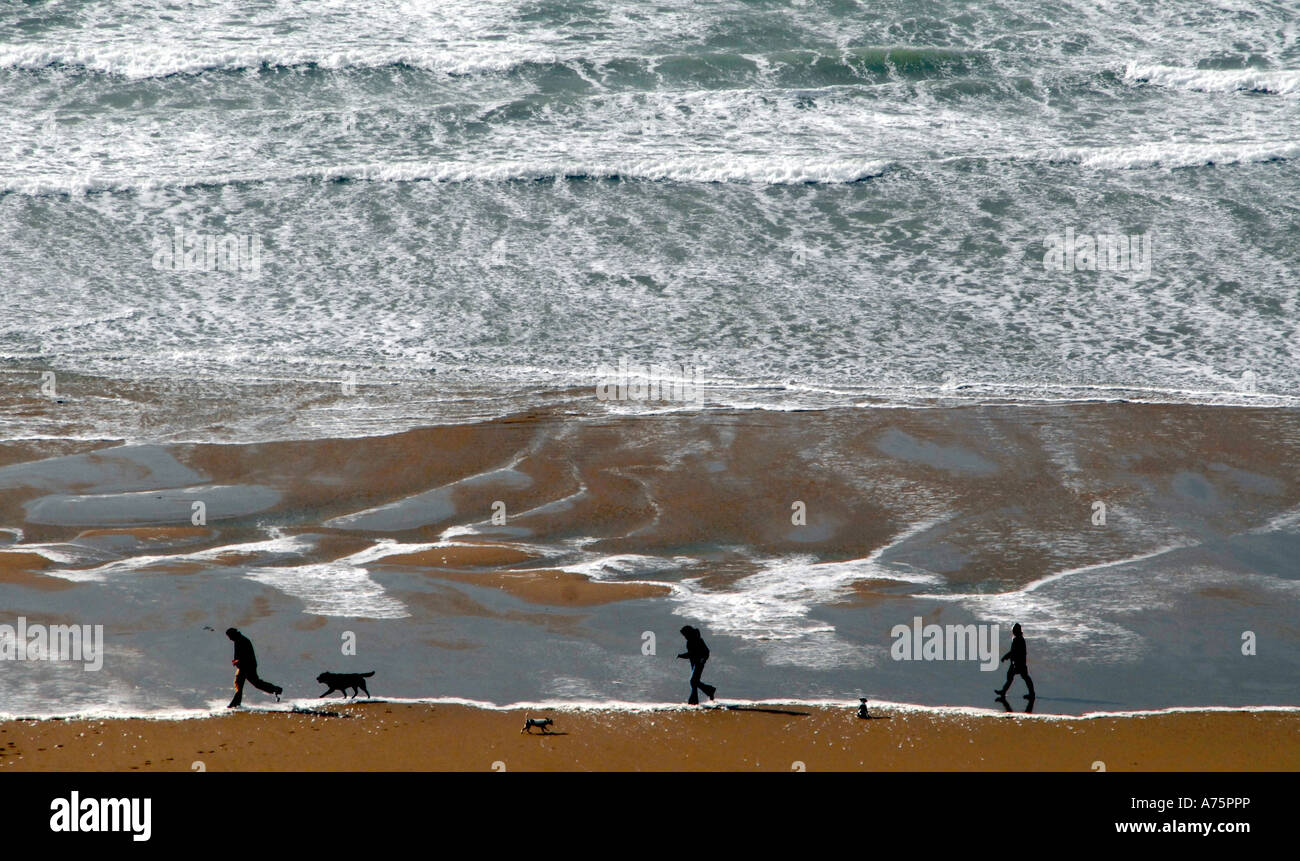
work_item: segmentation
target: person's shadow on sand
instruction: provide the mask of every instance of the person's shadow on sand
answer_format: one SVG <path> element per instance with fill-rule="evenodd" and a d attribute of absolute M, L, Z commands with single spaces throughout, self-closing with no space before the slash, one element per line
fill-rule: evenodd
<path fill-rule="evenodd" d="M 1014 713 L 1014 711 L 1004 694 L 995 698 L 995 701 L 1002 705 L 1006 713 Z M 1026 697 L 1026 706 L 1024 713 L 1029 714 L 1033 713 L 1036 700 L 1034 697 Z"/>

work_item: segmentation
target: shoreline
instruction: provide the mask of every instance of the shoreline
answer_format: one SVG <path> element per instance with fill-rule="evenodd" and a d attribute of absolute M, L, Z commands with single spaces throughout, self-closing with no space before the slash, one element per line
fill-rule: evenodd
<path fill-rule="evenodd" d="M 762 702 L 695 708 L 654 704 L 638 711 L 591 706 L 486 708 L 456 703 L 427 704 L 372 701 L 324 701 L 312 709 L 256 710 L 210 714 L 210 719 L 138 718 L 7 719 L 0 722 L 0 770 L 7 771 L 678 771 L 1210 771 L 1300 770 L 1300 708 L 1208 709 L 1086 716 L 960 713 L 871 705 L 872 720 L 860 720 L 847 705 Z M 527 717 L 552 717 L 555 722 L 550 734 L 520 732 Z"/>
<path fill-rule="evenodd" d="M 597 424 L 555 412 L 351 440 L 235 445 L 146 445 L 84 451 L 0 444 L 0 541 L 0 591 L 11 614 L 41 625 L 103 624 L 104 672 L 72 673 L 56 662 L 27 662 L 4 675 L 0 711 L 23 716 L 115 709 L 125 714 L 208 708 L 229 684 L 227 626 L 246 631 L 271 677 L 296 698 L 320 693 L 310 681 L 325 669 L 378 670 L 377 695 L 510 702 L 685 700 L 683 667 L 670 648 L 683 621 L 701 627 L 715 656 L 710 666 L 728 699 L 850 697 L 864 692 L 879 702 L 987 704 L 997 679 L 965 660 L 890 660 L 899 624 L 1002 628 L 1023 621 L 1041 691 L 1040 709 L 1076 713 L 1097 708 L 1160 709 L 1180 704 L 1298 703 L 1294 559 L 1300 548 L 1300 411 L 1096 405 L 1070 408 L 1003 408 L 613 417 Z M 344 636 L 365 643 L 363 657 L 339 654 Z M 1270 648 L 1243 653 L 1245 630 Z M 194 521 L 194 502 L 204 501 L 206 522 Z"/>
<path fill-rule="evenodd" d="M 501 703 L 464 697 L 439 695 L 430 697 L 314 698 L 296 697 L 258 705 L 245 704 L 233 712 L 214 699 L 208 708 L 180 708 L 154 712 L 117 712 L 91 709 L 49 714 L 0 713 L 0 727 L 19 722 L 151 721 L 160 722 L 202 720 L 220 718 L 235 713 L 275 715 L 311 713 L 337 706 L 363 706 L 377 704 L 405 707 L 458 707 L 487 713 L 545 711 L 565 714 L 600 713 L 623 715 L 705 711 L 711 709 L 787 708 L 856 710 L 859 700 L 846 698 L 815 698 L 721 699 L 695 707 L 680 701 L 568 700 L 523 700 Z M 939 705 L 868 699 L 869 709 L 908 714 L 927 714 L 946 718 L 1011 717 L 1043 721 L 1081 721 L 1114 718 L 1138 718 L 1185 714 L 1293 714 L 1300 718 L 1300 705 L 1264 704 L 1238 705 L 1194 705 L 1090 711 L 1076 714 L 1047 712 L 1029 713 L 975 705 Z M 1040 707 L 1049 706 L 1056 698 L 1039 696 Z M 1023 699 L 1013 694 L 1009 701 L 1019 705 Z"/>

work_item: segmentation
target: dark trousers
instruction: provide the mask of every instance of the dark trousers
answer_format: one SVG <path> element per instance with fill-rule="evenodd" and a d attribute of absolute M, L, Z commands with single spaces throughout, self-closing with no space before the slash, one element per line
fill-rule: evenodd
<path fill-rule="evenodd" d="M 688 704 L 699 704 L 698 691 L 701 690 L 712 699 L 716 690 L 716 688 L 701 681 L 701 677 L 707 658 L 696 663 L 692 664 L 692 675 L 690 680 L 691 690 Z"/>
<path fill-rule="evenodd" d="M 1004 696 L 1011 686 L 1014 678 L 1017 674 L 1024 679 L 1028 689 L 1028 695 L 1031 699 L 1035 697 L 1034 687 L 1025 665 L 1018 666 L 1012 665 L 1008 671 L 1005 684 L 1000 693 Z"/>
<path fill-rule="evenodd" d="M 248 682 L 261 691 L 279 696 L 284 689 L 260 678 L 257 673 L 256 665 L 248 668 L 238 668 L 234 682 L 235 694 L 228 707 L 238 707 L 242 702 L 244 683 Z"/>

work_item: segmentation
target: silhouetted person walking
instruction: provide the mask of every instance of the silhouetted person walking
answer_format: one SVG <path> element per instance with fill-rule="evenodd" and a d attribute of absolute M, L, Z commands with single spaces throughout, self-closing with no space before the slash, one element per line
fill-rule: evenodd
<path fill-rule="evenodd" d="M 252 643 L 249 639 L 233 627 L 226 630 L 226 635 L 234 644 L 234 657 L 231 663 L 237 668 L 234 682 L 235 694 L 227 708 L 235 708 L 241 705 L 245 681 L 260 690 L 275 695 L 278 702 L 283 689 L 260 678 L 257 672 L 257 661 Z"/>
<path fill-rule="evenodd" d="M 1002 657 L 1000 662 L 1011 660 L 1004 687 L 995 691 L 1000 699 L 1004 698 L 1012 683 L 1015 676 L 1020 675 L 1024 680 L 1028 688 L 1026 699 L 1034 700 L 1035 696 L 1034 687 L 1027 670 L 1027 656 L 1026 643 L 1022 633 L 1022 626 L 1017 622 L 1012 629 L 1013 641 L 1007 654 Z"/>
<path fill-rule="evenodd" d="M 711 700 L 714 699 L 716 688 L 701 681 L 702 672 L 710 654 L 709 649 L 703 640 L 699 630 L 691 626 L 683 626 L 679 632 L 685 637 L 687 651 L 676 657 L 689 659 L 692 670 L 692 675 L 690 680 L 691 690 L 688 704 L 699 704 L 698 691 L 703 690 Z"/>

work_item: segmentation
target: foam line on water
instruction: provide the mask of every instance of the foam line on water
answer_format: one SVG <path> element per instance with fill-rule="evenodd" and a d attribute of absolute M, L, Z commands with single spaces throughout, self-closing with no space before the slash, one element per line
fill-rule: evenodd
<path fill-rule="evenodd" d="M 514 159 L 496 160 L 416 162 L 378 162 L 328 166 L 305 169 L 149 179 L 145 180 L 87 175 L 67 176 L 37 175 L 0 186 L 0 191 L 35 196 L 58 194 L 80 195 L 96 192 L 131 192 L 309 181 L 324 182 L 425 182 L 448 183 L 584 180 L 657 181 L 769 185 L 850 184 L 881 176 L 893 162 L 878 158 L 840 159 L 808 158 L 796 156 L 750 156 L 729 154 L 714 156 L 647 157 L 639 159 L 572 161 Z"/>
<path fill-rule="evenodd" d="M 594 88 L 604 88 L 611 74 L 626 76 L 631 69 L 633 79 L 644 83 L 645 76 L 652 76 L 659 86 L 724 67 L 732 73 L 722 79 L 730 84 L 737 73 L 744 79 L 770 79 L 780 70 L 850 72 L 854 74 L 911 71 L 940 75 L 958 74 L 984 64 L 987 56 L 978 50 L 899 46 L 867 46 L 829 50 L 798 50 L 734 53 L 709 52 L 660 55 L 631 54 L 609 51 L 598 54 L 577 54 L 505 44 L 465 43 L 424 50 L 377 45 L 342 49 L 325 47 L 291 48 L 267 45 L 252 50 L 216 52 L 162 45 L 149 47 L 114 46 L 110 43 L 83 47 L 13 46 L 0 49 L 0 69 L 33 72 L 57 70 L 116 77 L 131 81 L 219 73 L 269 72 L 318 70 L 343 73 L 381 69 L 413 69 L 457 77 L 532 71 L 542 75 L 548 72 L 574 74 Z"/>
<path fill-rule="evenodd" d="M 100 582 L 106 580 L 109 575 L 121 572 L 133 572 L 157 565 L 190 562 L 206 562 L 231 554 L 261 555 L 279 553 L 299 556 L 312 546 L 312 541 L 306 536 L 285 536 L 277 530 L 271 530 L 272 537 L 260 541 L 220 545 L 200 550 L 172 554 L 140 555 L 104 563 L 93 568 L 53 570 L 44 573 L 75 582 Z M 58 559 L 46 557 L 58 562 L 77 561 Z"/>
<path fill-rule="evenodd" d="M 839 562 L 818 562 L 812 557 L 781 558 L 767 561 L 762 569 L 729 585 L 725 591 L 703 591 L 692 581 L 684 581 L 673 592 L 674 614 L 698 620 L 719 633 L 754 641 L 796 641 L 817 638 L 823 641 L 817 646 L 826 660 L 839 663 L 861 659 L 860 651 L 837 641 L 833 624 L 809 619 L 810 610 L 840 597 L 855 581 L 875 579 L 916 584 L 937 584 L 940 578 L 930 573 L 902 568 L 882 562 L 883 555 L 943 522 L 946 515 L 912 524 L 864 558 Z"/>
<path fill-rule="evenodd" d="M 299 698 L 264 707 L 241 709 L 246 713 L 259 713 L 330 717 L 325 713 L 343 705 L 364 705 L 368 702 L 418 706 L 459 706 L 493 712 L 524 711 L 567 713 L 605 712 L 627 714 L 670 712 L 674 713 L 699 712 L 734 707 L 739 709 L 769 707 L 855 710 L 859 704 L 857 699 L 815 698 L 724 699 L 711 706 L 693 706 L 679 702 L 640 702 L 620 700 L 538 700 L 501 703 L 460 697 L 439 696 L 423 698 L 379 697 L 370 700 Z M 1260 704 L 1243 706 L 1175 706 L 1157 709 L 1103 710 L 1077 714 L 1014 713 L 1017 719 L 1069 722 L 1087 720 L 1152 717 L 1179 714 L 1300 714 L 1300 706 Z M 45 720 L 104 720 L 135 719 L 169 721 L 215 718 L 237 713 L 226 708 L 223 701 L 214 701 L 206 708 L 161 709 L 156 711 L 139 711 L 110 708 L 79 710 L 45 714 L 0 712 L 0 721 Z M 884 712 L 959 718 L 1003 718 L 1006 714 L 1003 709 L 971 706 L 917 704 L 868 698 L 869 708 Z"/>
<path fill-rule="evenodd" d="M 1300 70 L 1288 69 L 1202 69 L 1130 62 L 1125 66 L 1124 79 L 1134 83 L 1147 83 L 1160 86 L 1211 92 L 1227 92 L 1241 90 L 1283 95 L 1300 94 Z"/>
<path fill-rule="evenodd" d="M 949 594 L 939 593 L 914 596 L 929 599 L 948 601 L 984 601 L 1004 599 L 1014 596 L 1032 593 L 1045 586 L 1076 575 L 1095 571 L 1112 569 L 1149 560 L 1178 550 L 1199 546 L 1199 541 L 1169 545 L 1156 550 L 1118 560 L 1098 563 L 1052 573 L 1029 583 L 1019 589 L 996 593 L 971 593 Z"/>
<path fill-rule="evenodd" d="M 1288 142 L 1242 143 L 1156 142 L 1134 145 L 1102 146 L 1076 146 L 1037 151 L 1029 157 L 1046 161 L 1076 164 L 1085 168 L 1104 170 L 1108 169 L 1183 168 L 1290 160 L 1300 156 L 1300 142 Z"/>
<path fill-rule="evenodd" d="M 371 578 L 367 565 L 380 561 L 393 554 L 424 551 L 438 545 L 431 543 L 403 544 L 391 539 L 385 539 L 355 553 L 333 560 L 294 566 L 262 566 L 250 569 L 245 576 L 249 579 L 276 589 L 305 603 L 303 612 L 323 616 L 380 619 L 399 619 L 409 617 L 410 613 L 402 602 L 388 594 L 382 586 Z"/>

